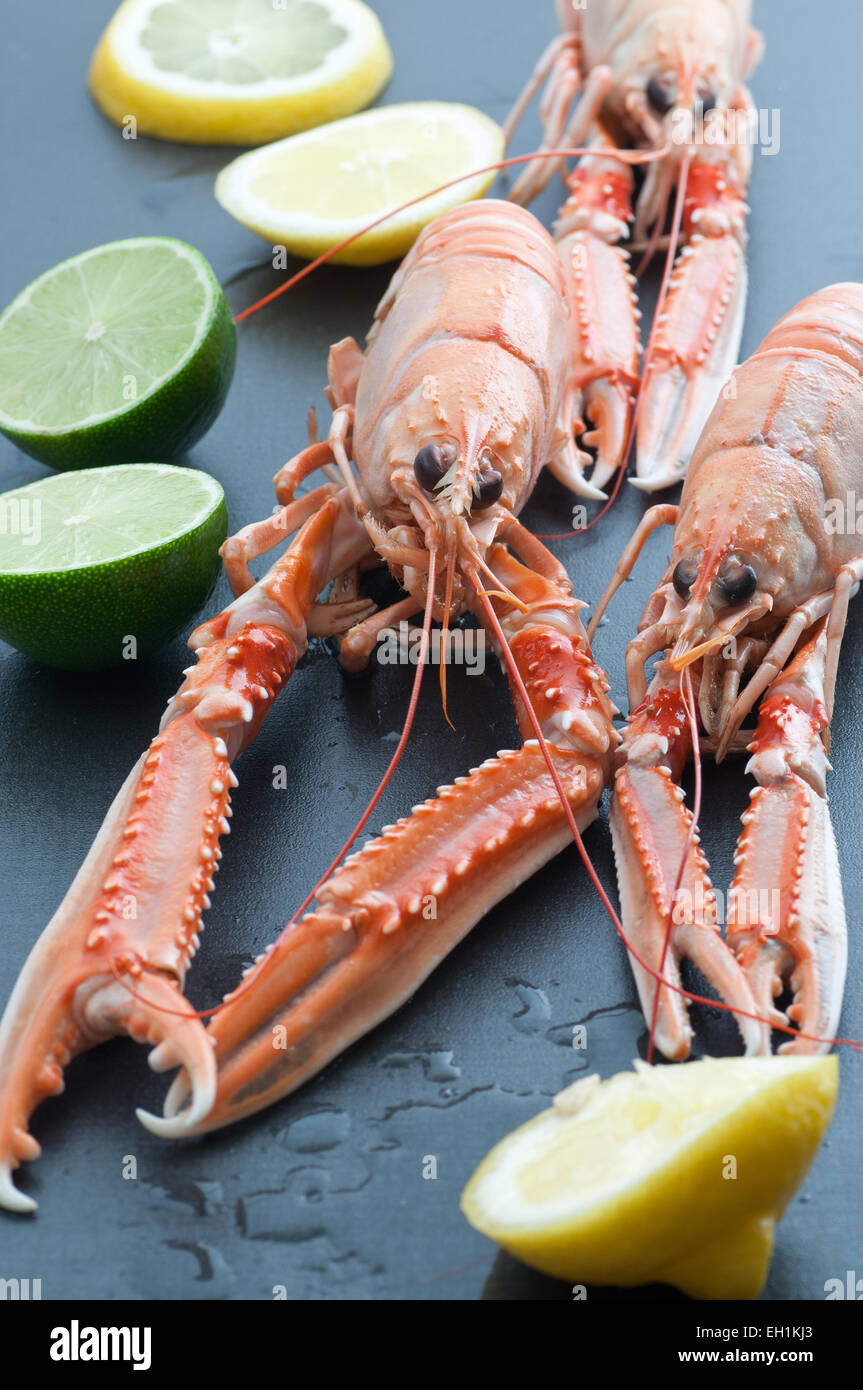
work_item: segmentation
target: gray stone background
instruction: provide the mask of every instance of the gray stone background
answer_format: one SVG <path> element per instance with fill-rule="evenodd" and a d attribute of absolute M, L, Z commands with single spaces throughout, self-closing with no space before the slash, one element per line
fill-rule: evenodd
<path fill-rule="evenodd" d="M 71 1066 L 65 1095 L 41 1108 L 33 1125 L 45 1154 L 22 1181 L 41 1204 L 35 1219 L 0 1215 L 0 1276 L 42 1278 L 44 1298 L 269 1299 L 279 1284 L 295 1299 L 567 1299 L 570 1291 L 500 1256 L 460 1216 L 457 1197 L 481 1156 L 585 1067 L 610 1076 L 644 1049 L 644 1029 L 624 955 L 572 849 L 490 914 L 408 1005 L 294 1096 L 241 1126 L 184 1147 L 157 1141 L 135 1122 L 133 1105 L 157 1109 L 165 1084 L 148 1071 L 144 1050 L 125 1040 L 102 1047 Z M 4 210 L 0 304 L 51 264 L 102 241 L 153 232 L 185 238 L 205 252 L 237 312 L 274 286 L 267 248 L 214 203 L 213 176 L 235 152 L 125 139 L 92 106 L 84 85 L 88 60 L 114 0 L 49 0 L 8 10 L 0 68 Z M 379 666 L 368 679 L 346 682 L 329 653 L 312 653 L 240 765 L 235 817 L 189 993 L 203 1007 L 220 997 L 246 962 L 274 937 L 340 845 L 378 781 L 407 707 L 409 671 Z M 31 945 L 65 892 L 122 778 L 151 737 L 188 657 L 180 638 L 148 664 L 92 678 L 53 672 L 0 645 L 0 859 L 3 887 L 0 999 L 5 1000 Z M 767 55 L 753 83 L 756 105 L 781 112 L 781 152 L 756 158 L 751 195 L 751 288 L 743 348 L 748 355 L 782 312 L 824 283 L 863 276 L 858 103 L 847 55 L 863 52 L 863 9 L 849 1 L 759 0 L 755 17 L 767 36 Z M 321 405 L 328 343 L 351 333 L 361 339 L 392 270 L 328 269 L 241 327 L 237 375 L 224 414 L 188 459 L 224 483 L 234 530 L 272 509 L 271 475 L 303 443 L 308 405 Z M 551 2 L 375 0 L 397 59 L 385 102 L 438 98 L 468 101 L 501 120 L 556 23 Z M 844 1054 L 838 1119 L 780 1231 L 766 1296 L 777 1299 L 821 1298 L 825 1280 L 861 1265 L 861 1057 Z M 493 662 L 481 679 L 454 672 L 448 685 L 453 734 L 430 685 L 407 753 L 373 823 L 385 823 L 516 736 L 505 683 Z M 862 1033 L 859 769 L 863 766 L 861 610 L 855 605 L 840 673 L 831 794 L 848 906 L 851 956 L 843 1031 Z M 611 517 L 587 535 L 557 545 L 580 596 L 595 603 L 646 500 L 626 486 Z M 739 763 L 708 770 L 704 833 L 718 885 L 726 886 L 746 788 Z M 623 651 L 669 546 L 660 534 L 614 606 L 596 646 L 623 703 Z M 562 530 L 569 504 L 560 487 L 543 480 L 525 516 L 537 532 Z M 0 438 L 0 489 L 38 479 L 47 471 Z M 717 1053 L 737 1050 L 728 1018 L 698 1012 L 700 1044 Z M 605 813 L 586 839 L 605 884 L 614 883 Z M 534 210 L 550 226 L 560 191 L 553 187 Z M 588 1052 L 571 1050 L 573 1024 L 588 1021 Z M 518 149 L 532 149 L 538 129 L 532 116 L 520 131 Z M 290 767 L 290 791 L 273 790 L 272 768 Z M 123 1156 L 137 1156 L 138 1181 L 122 1180 Z M 437 1156 L 438 1180 L 422 1180 L 423 1156 Z M 590 1296 L 672 1297 L 663 1289 Z"/>

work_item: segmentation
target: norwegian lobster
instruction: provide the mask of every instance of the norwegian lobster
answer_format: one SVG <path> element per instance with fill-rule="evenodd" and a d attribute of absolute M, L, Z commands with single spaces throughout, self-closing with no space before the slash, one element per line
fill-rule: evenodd
<path fill-rule="evenodd" d="M 40 1153 L 27 1121 L 39 1101 L 62 1090 L 69 1058 L 120 1032 L 156 1045 L 149 1061 L 157 1071 L 182 1066 L 161 1117 L 141 1116 L 160 1135 L 188 1134 L 236 1120 L 286 1094 L 403 1002 L 476 921 L 595 818 L 617 739 L 605 677 L 592 659 L 565 569 L 516 519 L 545 464 L 553 465 L 572 444 L 566 412 L 575 367 L 571 283 L 552 239 L 530 213 L 508 201 L 463 205 L 428 225 L 381 302 L 365 355 L 350 338 L 331 349 L 328 392 L 334 412 L 327 441 L 312 443 L 276 475 L 279 512 L 227 541 L 223 553 L 236 600 L 189 639 L 198 659 L 166 711 L 159 734 L 126 780 L 66 898 L 29 956 L 0 1025 L 0 1204 L 23 1212 L 36 1204 L 13 1184 L 13 1168 Z M 374 839 L 314 891 L 317 907 L 289 925 L 206 1028 L 181 995 L 230 817 L 231 764 L 251 741 L 314 633 L 343 633 L 342 661 L 353 668 L 367 661 L 381 629 L 422 609 L 426 642 L 433 616 L 446 624 L 464 608 L 477 614 L 506 663 L 525 744 L 488 761 Z M 332 603 L 316 601 L 331 581 L 372 562 L 387 564 L 408 596 L 381 613 L 337 584 Z M 295 539 L 262 579 L 253 581 L 248 562 L 296 531 Z M 299 484 L 323 466 L 337 476 L 297 498 Z M 426 921 L 420 910 L 426 893 L 437 899 L 437 920 Z"/>
<path fill-rule="evenodd" d="M 510 194 L 522 204 L 537 196 L 562 166 L 561 145 L 588 145 L 594 149 L 566 179 L 569 194 L 554 231 L 576 281 L 580 371 L 575 382 L 574 413 L 582 428 L 593 422 L 582 442 L 596 451 L 590 480 L 583 474 L 592 456 L 579 449 L 570 485 L 583 495 L 602 498 L 604 485 L 624 463 L 639 374 L 639 316 L 626 240 L 633 222 L 633 249 L 644 248 L 643 267 L 661 242 L 675 187 L 680 197 L 680 216 L 671 223 L 672 250 L 681 245 L 667 295 L 661 295 L 645 358 L 639 417 L 635 485 L 650 493 L 680 481 L 719 390 L 738 360 L 747 291 L 745 205 L 757 118 L 746 82 L 763 55 L 763 39 L 750 23 L 752 0 L 557 0 L 562 32 L 545 51 L 505 127 L 510 138 L 535 93 L 545 84 L 540 110 L 547 158 L 529 162 Z M 635 206 L 633 169 L 610 156 L 618 149 L 653 151 Z"/>
<path fill-rule="evenodd" d="M 837 852 L 826 799 L 827 750 L 840 650 L 850 601 L 863 575 L 863 546 L 856 527 L 836 523 L 848 496 L 858 497 L 863 476 L 863 285 L 833 285 L 803 300 L 777 324 L 724 390 L 694 452 L 679 506 L 654 506 L 642 519 L 591 622 L 591 636 L 615 591 L 631 572 L 647 537 L 661 525 L 674 525 L 672 560 L 648 603 L 625 660 L 632 715 L 618 753 L 611 816 L 625 936 L 639 953 L 633 963 L 640 996 L 658 1046 L 669 1059 L 687 1057 L 692 1036 L 683 993 L 657 983 L 656 976 L 680 986 L 679 960 L 688 956 L 725 997 L 736 1003 L 740 980 L 719 937 L 717 901 L 678 779 L 696 745 L 720 760 L 730 751 L 749 751 L 755 783 L 738 846 L 734 881 L 728 896 L 727 940 L 749 984 L 757 1008 L 736 1011 L 749 1052 L 770 1052 L 770 1025 L 796 1034 L 783 1047 L 796 1053 L 823 1050 L 833 1039 L 841 1010 L 847 957 L 846 924 Z M 662 659 L 648 688 L 643 666 L 656 655 Z M 793 997 L 785 1011 L 776 1003 L 789 989 Z M 760 699 L 756 726 L 743 728 Z"/>

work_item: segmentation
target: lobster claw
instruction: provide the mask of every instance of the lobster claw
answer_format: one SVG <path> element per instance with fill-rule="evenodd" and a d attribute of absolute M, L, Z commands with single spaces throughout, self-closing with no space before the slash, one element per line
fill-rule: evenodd
<path fill-rule="evenodd" d="M 276 690 L 295 666 L 296 648 L 280 631 L 250 622 L 231 632 L 218 620 L 212 627 L 222 633 L 200 651 L 198 663 L 168 707 L 162 729 L 126 780 L 64 901 L 31 952 L 0 1023 L 0 1206 L 24 1212 L 37 1204 L 16 1189 L 12 1177 L 15 1166 L 39 1156 L 39 1145 L 27 1129 L 30 1115 L 43 1099 L 63 1091 L 63 1069 L 73 1057 L 120 1033 L 156 1046 L 149 1063 L 157 1072 L 181 1065 L 190 1081 L 192 1113 L 203 1118 L 212 1107 L 216 1093 L 215 1057 L 208 1033 L 180 990 L 194 954 L 220 855 L 219 840 L 228 830 L 230 788 L 237 784 L 229 762 L 255 734 Z"/>
<path fill-rule="evenodd" d="M 208 1029 L 219 1067 L 216 1102 L 203 1120 L 190 1099 L 191 1077 L 181 1070 L 167 1095 L 163 1117 L 137 1112 L 149 1131 L 167 1138 L 187 1137 L 235 1122 L 296 1089 L 354 1041 L 404 1003 L 487 910 L 569 842 L 569 828 L 537 744 L 499 754 L 439 793 L 350 857 L 316 894 L 320 906 L 290 926 L 259 960 Z M 582 826 L 593 820 L 604 783 L 599 760 L 562 750 L 556 756 L 577 819 Z"/>
<path fill-rule="evenodd" d="M 792 1021 L 805 1036 L 784 1043 L 779 1051 L 812 1053 L 829 1050 L 829 1041 L 836 1033 L 843 994 L 847 959 L 846 921 L 837 852 L 825 791 L 827 761 L 822 735 L 828 724 L 822 688 L 827 630 L 824 622 L 773 686 L 762 704 L 748 769 L 757 779 L 738 849 L 736 877 L 730 893 L 728 939 L 749 979 L 760 1012 L 782 1027 Z M 795 997 L 785 1013 L 776 1008 L 776 1000 L 789 986 Z"/>
<path fill-rule="evenodd" d="M 644 964 L 630 957 L 645 1017 L 651 1022 L 656 1008 L 654 1040 L 661 1053 L 673 1061 L 687 1058 L 693 1036 L 685 999 L 681 992 L 680 961 L 688 958 L 735 1013 L 748 1056 L 764 1051 L 767 1028 L 748 1016 L 757 1012 L 748 980 L 720 934 L 716 900 L 708 874 L 708 865 L 695 835 L 690 842 L 682 875 L 681 868 L 692 818 L 677 782 L 689 753 L 689 737 L 678 683 L 660 673 L 652 684 L 647 711 L 636 716 L 624 735 L 623 761 L 616 774 L 610 818 L 625 934 Z M 662 988 L 656 1004 L 657 978 L 654 971 L 676 988 Z"/>
<path fill-rule="evenodd" d="M 625 462 L 632 412 L 638 386 L 640 347 L 637 305 L 627 251 L 619 244 L 627 235 L 632 203 L 632 173 L 602 154 L 611 141 L 599 134 L 592 142 L 598 152 L 586 157 L 568 178 L 569 195 L 555 226 L 555 238 L 567 272 L 572 313 L 573 357 L 567 420 L 562 421 L 568 438 L 587 427 L 581 441 L 596 454 L 589 482 L 584 475 L 584 466 L 591 462 L 590 456 L 572 444 L 566 458 L 551 470 L 577 494 L 596 500 L 605 499 L 604 487 Z"/>
<path fill-rule="evenodd" d="M 70 890 L 28 958 L 0 1024 L 0 1206 L 22 1212 L 33 1211 L 37 1203 L 16 1188 L 11 1173 L 21 1162 L 39 1158 L 40 1147 L 27 1128 L 31 1113 L 45 1098 L 63 1092 L 63 1070 L 73 1057 L 120 1033 L 157 1045 L 149 1060 L 156 1071 L 183 1063 L 193 1080 L 193 1108 L 203 1115 L 211 1106 L 216 1087 L 215 1060 L 205 1029 L 181 994 L 182 979 L 195 948 L 220 824 L 227 805 L 228 765 L 222 741 L 213 739 L 196 723 L 185 719 L 170 725 L 136 766 L 119 793 Z M 177 874 L 178 836 L 193 790 L 203 783 L 208 803 L 205 832 L 185 851 L 185 873 Z"/>
<path fill-rule="evenodd" d="M 652 492 L 676 484 L 684 477 L 693 451 L 720 392 L 737 363 L 746 302 L 747 286 L 742 196 L 736 192 L 732 173 L 719 165 L 694 165 L 689 178 L 698 206 L 686 215 L 687 242 L 678 258 L 657 327 L 650 361 L 645 364 L 645 381 L 639 415 L 636 475 L 630 482 L 641 490 Z"/>
<path fill-rule="evenodd" d="M 235 1122 L 290 1093 L 408 999 L 481 917 L 572 840 L 561 792 L 580 831 L 593 821 L 610 769 L 616 735 L 605 676 L 594 663 L 565 571 L 549 555 L 546 574 L 535 572 L 497 543 L 487 551 L 492 576 L 521 602 L 499 621 L 515 666 L 524 683 L 556 770 L 556 783 L 536 740 L 529 737 L 520 749 L 502 751 L 448 786 L 352 854 L 315 892 L 317 908 L 289 924 L 212 1021 L 209 1030 L 219 1067 L 216 1102 L 203 1123 L 187 1108 L 190 1078 L 180 1071 L 166 1098 L 163 1116 L 140 1115 L 147 1128 L 164 1137 L 186 1137 Z M 534 730 L 516 683 L 513 687 L 519 726 L 524 735 Z"/>

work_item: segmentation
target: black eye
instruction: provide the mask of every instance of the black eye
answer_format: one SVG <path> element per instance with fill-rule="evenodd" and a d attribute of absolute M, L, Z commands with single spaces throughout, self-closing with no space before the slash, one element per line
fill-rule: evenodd
<path fill-rule="evenodd" d="M 414 463 L 414 471 L 418 482 L 427 492 L 432 493 L 440 482 L 447 470 L 448 466 L 441 446 L 437 444 L 427 444 L 417 453 Z"/>
<path fill-rule="evenodd" d="M 698 570 L 698 563 L 693 558 L 684 558 L 679 561 L 673 572 L 673 582 L 675 590 L 681 599 L 687 600 L 692 586 L 697 576 Z"/>
<path fill-rule="evenodd" d="M 472 505 L 472 510 L 483 510 L 499 500 L 503 490 L 503 477 L 498 470 L 487 465 L 478 475 L 474 485 L 474 499 Z"/>
<path fill-rule="evenodd" d="M 676 84 L 671 77 L 654 75 L 647 84 L 646 92 L 649 103 L 658 114 L 665 115 L 676 103 Z"/>
<path fill-rule="evenodd" d="M 757 588 L 757 577 L 753 567 L 735 557 L 730 557 L 721 566 L 717 580 L 717 586 L 722 596 L 728 604 L 739 604 L 750 598 Z"/>
<path fill-rule="evenodd" d="M 710 112 L 718 106 L 718 99 L 716 93 L 706 85 L 699 88 L 697 96 L 697 102 L 701 109 L 703 114 Z"/>

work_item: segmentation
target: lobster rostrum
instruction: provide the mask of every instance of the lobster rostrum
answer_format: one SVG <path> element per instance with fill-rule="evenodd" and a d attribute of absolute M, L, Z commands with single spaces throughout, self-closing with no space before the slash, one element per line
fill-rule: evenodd
<path fill-rule="evenodd" d="M 583 474 L 592 456 L 579 449 L 571 483 L 584 496 L 603 497 L 602 487 L 625 462 L 639 373 L 639 316 L 626 240 L 632 223 L 632 250 L 643 249 L 642 268 L 662 241 L 673 196 L 680 197 L 680 216 L 671 233 L 681 246 L 667 296 L 661 296 L 643 365 L 635 485 L 651 493 L 680 481 L 720 387 L 737 362 L 746 300 L 745 196 L 751 173 L 753 132 L 757 119 L 746 82 L 763 55 L 763 38 L 750 26 L 751 0 L 605 0 L 600 4 L 557 0 L 562 32 L 548 47 L 506 126 L 509 136 L 538 88 L 546 84 L 540 110 L 548 158 L 528 164 L 510 195 L 522 203 L 534 198 L 565 163 L 557 152 L 565 144 L 588 145 L 592 150 L 567 177 L 568 195 L 554 232 L 576 286 L 578 371 L 573 384 L 573 415 L 585 432 L 582 442 L 596 452 L 590 480 Z M 633 170 L 610 156 L 613 150 L 652 150 L 654 155 L 636 198 Z"/>
<path fill-rule="evenodd" d="M 281 510 L 226 542 L 223 555 L 236 600 L 189 639 L 198 659 L 165 713 L 160 732 L 121 789 L 72 888 L 28 958 L 0 1025 L 0 1204 L 24 1212 L 36 1204 L 13 1183 L 13 1168 L 40 1153 L 27 1123 L 39 1101 L 61 1091 L 69 1058 L 118 1033 L 155 1045 L 149 1061 L 157 1071 L 181 1066 L 162 1116 L 140 1116 L 157 1134 L 185 1136 L 237 1120 L 289 1092 L 400 1005 L 477 921 L 594 819 L 617 741 L 606 678 L 593 661 L 565 569 L 516 519 L 545 464 L 553 466 L 570 440 L 565 413 L 574 361 L 570 282 L 554 243 L 532 214 L 508 201 L 466 204 L 429 225 L 405 261 L 380 305 L 365 354 L 348 338 L 330 351 L 328 392 L 334 413 L 327 441 L 312 442 L 275 477 Z M 353 670 L 367 662 L 382 628 L 422 610 L 425 644 L 433 617 L 445 624 L 466 608 L 477 615 L 506 664 L 525 743 L 486 762 L 372 840 L 322 883 L 206 1027 L 181 994 L 220 856 L 219 839 L 229 828 L 232 763 L 253 738 L 314 633 L 342 635 L 342 661 Z M 407 594 L 395 607 L 377 613 L 354 591 L 357 568 L 387 564 Z M 249 563 L 296 531 L 293 541 L 262 579 L 254 580 Z M 297 498 L 299 484 L 322 467 L 329 479 Z M 437 900 L 437 919 L 426 921 L 420 909 L 428 893 Z"/>
<path fill-rule="evenodd" d="M 863 486 L 863 285 L 839 283 L 806 298 L 779 322 L 722 393 L 694 453 L 679 506 L 654 506 L 642 520 L 591 623 L 591 635 L 614 592 L 631 571 L 648 535 L 664 523 L 675 526 L 672 559 L 627 650 L 626 671 L 632 715 L 619 750 L 611 817 L 625 934 L 641 957 L 633 964 L 643 1007 L 655 1026 L 655 1042 L 669 1059 L 687 1057 L 692 1036 L 682 993 L 658 984 L 654 973 L 679 986 L 679 960 L 689 957 L 735 1010 L 749 1053 L 770 1052 L 770 1025 L 797 1032 L 783 1049 L 807 1053 L 827 1048 L 839 1021 L 846 966 L 846 925 L 837 853 L 826 799 L 827 749 L 841 643 L 850 600 L 863 574 L 863 554 L 857 529 L 834 525 L 834 507 Z M 690 753 L 702 750 L 720 760 L 730 751 L 750 751 L 748 769 L 756 780 L 736 855 L 736 873 L 728 898 L 726 945 L 719 934 L 717 903 L 679 779 Z M 643 666 L 658 655 L 662 656 L 648 688 Z M 786 990 L 794 997 L 785 1011 L 776 1006 Z M 756 725 L 743 727 L 760 700 Z"/>

